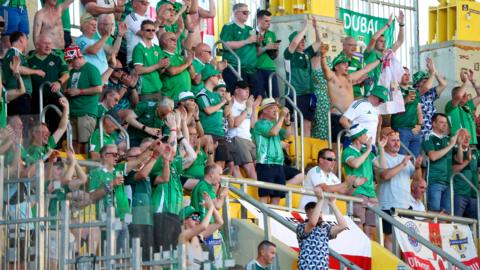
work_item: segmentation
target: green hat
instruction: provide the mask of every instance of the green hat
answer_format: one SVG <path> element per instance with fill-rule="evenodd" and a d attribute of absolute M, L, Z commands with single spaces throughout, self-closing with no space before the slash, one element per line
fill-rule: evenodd
<path fill-rule="evenodd" d="M 156 10 L 157 10 L 162 6 L 168 4 L 173 6 L 171 7 L 174 7 L 174 3 L 173 3 L 169 1 L 162 0 L 158 2 L 156 6 Z"/>
<path fill-rule="evenodd" d="M 294 38 L 295 38 L 298 33 L 298 31 L 295 31 L 291 33 L 288 38 L 290 43 L 291 42 L 292 42 Z M 306 37 L 305 35 L 304 38 Z"/>
<path fill-rule="evenodd" d="M 364 134 L 367 133 L 367 129 L 360 125 L 361 124 L 356 124 L 352 126 L 351 126 L 348 133 L 349 133 L 349 137 L 351 141 L 352 141 L 358 138 Z"/>
<path fill-rule="evenodd" d="M 388 101 L 389 100 L 389 96 L 388 92 L 389 90 L 385 87 L 381 85 L 376 85 L 370 93 L 370 95 L 376 96 L 384 102 Z"/>
<path fill-rule="evenodd" d="M 422 70 L 417 72 L 413 75 L 413 86 L 416 86 L 420 81 L 424 79 L 428 79 L 430 76 L 428 72 Z"/>
<path fill-rule="evenodd" d="M 220 73 L 219 71 L 215 69 L 213 65 L 207 63 L 202 71 L 202 80 L 205 81 L 209 78 L 213 76 L 219 75 Z"/>
<path fill-rule="evenodd" d="M 347 62 L 346 63 L 350 62 L 350 60 L 345 54 L 341 53 L 340 54 L 336 56 L 332 62 L 332 70 L 335 71 L 335 66 L 338 64 L 343 63 Z"/>
<path fill-rule="evenodd" d="M 199 211 L 198 211 L 193 207 L 189 205 L 189 206 L 184 207 L 179 213 L 180 220 L 182 221 L 186 219 L 187 219 L 194 214 L 196 214 L 200 215 Z"/>

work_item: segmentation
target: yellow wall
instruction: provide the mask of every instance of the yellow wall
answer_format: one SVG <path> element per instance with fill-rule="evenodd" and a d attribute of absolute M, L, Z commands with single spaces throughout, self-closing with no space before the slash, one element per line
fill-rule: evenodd
<path fill-rule="evenodd" d="M 270 0 L 270 7 L 271 5 L 270 11 L 276 16 L 280 16 L 296 14 L 302 14 L 306 13 L 310 14 L 314 14 L 327 17 L 335 18 L 335 0 Z"/>

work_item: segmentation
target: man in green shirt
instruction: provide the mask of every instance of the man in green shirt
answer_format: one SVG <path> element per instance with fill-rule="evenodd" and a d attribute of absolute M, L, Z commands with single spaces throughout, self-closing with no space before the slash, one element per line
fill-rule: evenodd
<path fill-rule="evenodd" d="M 30 146 L 26 150 L 25 155 L 22 155 L 24 160 L 27 164 L 32 164 L 39 160 L 44 160 L 49 157 L 52 152 L 55 148 L 67 129 L 69 110 L 69 104 L 66 98 L 63 97 L 59 99 L 59 102 L 62 106 L 62 116 L 58 128 L 51 134 L 48 128 L 45 123 L 41 123 L 33 127 L 31 134 L 31 142 Z"/>
<path fill-rule="evenodd" d="M 24 54 L 28 45 L 28 40 L 26 34 L 19 32 L 14 32 L 9 36 L 12 47 L 3 47 L 5 48 L 9 48 L 6 52 L 2 64 L 2 74 L 3 84 L 7 91 L 20 88 L 18 82 L 13 73 L 10 66 L 15 56 L 19 57 L 21 66 L 18 70 L 22 78 L 25 88 L 26 93 L 13 99 L 10 99 L 8 105 L 8 115 L 23 115 L 31 113 L 31 105 L 32 85 L 30 75 L 35 74 L 44 78 L 45 72 L 40 69 L 33 69 L 28 67 L 28 63 Z"/>
<path fill-rule="evenodd" d="M 429 211 L 435 211 L 437 212 L 444 211 L 448 213 L 451 211 L 450 198 L 450 178 L 452 171 L 452 148 L 462 140 L 463 135 L 459 136 L 459 131 L 451 137 L 447 136 L 448 128 L 448 122 L 446 114 L 436 113 L 432 119 L 432 132 L 428 135 L 427 135 L 422 143 L 422 148 L 428 157 L 429 159 L 426 176 L 428 184 L 427 191 L 427 206 Z"/>
<path fill-rule="evenodd" d="M 450 131 L 450 135 L 454 134 L 461 128 L 465 128 L 470 135 L 471 139 L 470 144 L 475 145 L 477 144 L 477 138 L 476 127 L 474 119 L 474 114 L 480 102 L 480 87 L 477 87 L 473 79 L 473 71 L 470 70 L 469 74 L 462 72 L 460 75 L 462 81 L 462 85 L 453 88 L 451 94 L 452 99 L 445 104 L 445 114 L 449 117 Z M 467 93 L 466 88 L 468 81 L 471 81 L 475 89 L 477 94 L 475 98 L 471 98 L 469 94 Z"/>
<path fill-rule="evenodd" d="M 170 64 L 168 57 L 164 54 L 159 46 L 154 44 L 153 40 L 155 36 L 155 26 L 154 21 L 144 20 L 141 25 L 142 40 L 134 47 L 132 55 L 132 61 L 136 71 L 140 75 L 141 85 L 139 94 L 141 101 L 156 100 L 160 95 L 162 88 L 162 82 L 159 75 L 164 72 L 166 67 Z"/>
<path fill-rule="evenodd" d="M 65 49 L 65 60 L 71 65 L 70 76 L 67 83 L 66 94 L 68 95 L 70 103 L 70 113 L 73 131 L 74 147 L 78 147 L 76 152 L 84 154 L 87 153 L 86 146 L 95 128 L 98 109 L 99 95 L 102 91 L 102 81 L 100 73 L 96 67 L 86 61 L 77 45 L 71 45 Z"/>
<path fill-rule="evenodd" d="M 178 101 L 178 95 L 184 91 L 190 91 L 192 86 L 191 81 L 191 75 L 190 71 L 194 69 L 191 66 L 193 59 L 193 55 L 189 54 L 186 58 L 176 53 L 176 42 L 177 38 L 174 33 L 166 32 L 160 36 L 160 43 L 165 55 L 171 60 L 169 65 L 161 76 L 163 82 L 162 95 L 169 97 L 175 101 Z"/>
<path fill-rule="evenodd" d="M 259 81 L 256 68 L 257 58 L 257 37 L 255 29 L 245 24 L 247 21 L 250 12 L 247 5 L 243 3 L 237 3 L 232 7 L 233 21 L 223 26 L 220 35 L 220 39 L 226 43 L 238 56 L 240 59 L 240 63 L 237 60 L 226 48 L 223 52 L 223 60 L 226 60 L 236 71 L 238 65 L 240 64 L 241 72 L 242 79 L 250 84 L 252 93 L 256 96 L 259 95 Z M 234 74 L 230 68 L 225 68 L 223 71 L 222 76 L 225 81 L 228 90 L 232 95 L 235 88 L 235 84 L 238 79 L 236 74 Z"/>
<path fill-rule="evenodd" d="M 279 104 L 272 98 L 267 98 L 263 100 L 259 109 L 259 118 L 254 127 L 252 132 L 252 136 L 256 145 L 256 154 L 257 158 L 256 163 L 257 180 L 284 185 L 286 180 L 283 168 L 284 160 L 284 156 L 282 148 L 281 141 L 289 136 L 292 132 L 289 109 L 285 107 L 280 110 Z M 281 198 L 285 196 L 283 192 L 259 188 L 258 194 L 262 203 L 279 204 Z M 285 124 L 286 130 L 281 127 Z"/>
<path fill-rule="evenodd" d="M 364 63 L 367 64 L 371 63 L 382 57 L 387 50 L 386 46 L 387 46 L 385 38 L 383 34 L 390 27 L 394 19 L 393 14 L 389 17 L 388 23 L 372 35 L 371 39 L 364 52 Z M 371 90 L 376 86 L 380 77 L 382 66 L 378 65 L 374 70 L 369 73 L 369 77 L 364 81 L 364 94 L 368 95 Z M 402 11 L 400 11 L 398 16 L 396 17 L 399 24 L 399 29 L 397 39 L 390 48 L 395 52 L 400 48 L 404 41 L 404 15 Z"/>
<path fill-rule="evenodd" d="M 477 209 L 477 199 L 478 175 L 477 171 L 478 167 L 478 149 L 470 147 L 470 134 L 465 130 L 463 140 L 459 142 L 459 145 L 453 148 L 454 161 L 453 166 L 453 173 L 461 172 L 464 177 L 456 176 L 454 179 L 454 215 L 457 216 L 477 219 L 478 214 Z M 471 185 L 477 188 L 472 189 Z M 461 155 L 457 153 L 461 151 Z"/>
<path fill-rule="evenodd" d="M 349 136 L 352 143 L 342 151 L 342 161 L 346 175 L 359 177 L 368 179 L 365 183 L 356 188 L 352 195 L 361 198 L 364 202 L 354 204 L 354 216 L 359 219 L 358 226 L 360 226 L 370 239 L 372 239 L 375 226 L 375 216 L 374 212 L 368 209 L 366 205 L 378 205 L 377 195 L 376 195 L 374 179 L 373 168 L 386 168 L 386 162 L 383 148 L 386 144 L 387 140 L 383 138 L 379 141 L 378 150 L 379 156 L 378 160 L 372 152 L 373 140 L 367 136 L 367 129 L 357 123 L 349 129 Z"/>
<path fill-rule="evenodd" d="M 278 57 L 278 49 L 281 41 L 276 39 L 276 36 L 274 32 L 269 30 L 271 23 L 271 13 L 267 10 L 261 10 L 257 12 L 257 37 L 258 41 L 257 50 L 257 61 L 256 66 L 258 71 L 259 87 L 259 92 L 258 94 L 265 98 L 269 95 L 268 82 L 269 76 L 276 71 L 275 59 Z M 272 96 L 278 99 L 279 95 L 278 82 L 275 75 L 272 79 Z"/>
<path fill-rule="evenodd" d="M 315 31 L 315 42 L 305 49 L 305 45 L 306 33 L 308 25 L 308 19 L 304 23 L 304 27 L 299 31 L 292 32 L 289 36 L 289 45 L 284 52 L 284 57 L 286 68 L 287 79 L 295 89 L 296 93 L 296 104 L 303 114 L 304 120 L 304 137 L 310 137 L 311 131 L 311 122 L 313 119 L 316 106 L 316 99 L 313 91 L 311 59 L 319 50 L 321 43 L 319 29 L 317 25 L 315 17 L 313 17 L 312 25 Z M 291 89 L 289 89 L 289 96 L 293 99 L 293 93 Z"/>
<path fill-rule="evenodd" d="M 140 244 L 142 248 L 142 260 L 150 260 L 150 249 L 153 248 L 153 228 L 153 213 L 151 197 L 152 197 L 152 186 L 149 175 L 156 161 L 156 157 L 158 157 L 158 153 L 154 152 L 148 159 L 147 161 L 140 164 L 125 176 L 125 183 L 131 187 L 132 193 L 132 222 L 129 226 L 129 234 L 130 238 L 140 238 Z M 127 154 L 127 161 L 135 160 L 139 158 L 142 152 L 142 150 L 138 147 L 131 147 Z"/>
<path fill-rule="evenodd" d="M 219 86 L 219 80 L 220 72 L 216 70 L 212 65 L 207 64 L 202 72 L 202 78 L 206 87 L 198 93 L 196 97 L 196 101 L 200 111 L 199 116 L 205 134 L 210 135 L 215 143 L 218 143 L 215 153 L 215 162 L 223 168 L 225 167 L 225 163 L 233 160 L 231 156 L 231 144 L 227 142 L 223 124 L 224 110 L 224 106 L 228 104 L 231 99 L 229 92 L 223 97 L 218 93 L 213 91 Z"/>
<path fill-rule="evenodd" d="M 394 114 L 391 117 L 391 127 L 396 130 L 399 134 L 402 144 L 406 146 L 416 158 L 420 155 L 422 136 L 421 131 L 423 119 L 422 110 L 420 102 L 420 96 L 417 90 L 410 85 L 410 73 L 408 68 L 404 67 L 404 73 L 400 82 L 400 87 L 404 100 L 405 112 Z M 400 148 L 400 154 L 407 154 L 403 148 Z"/>
<path fill-rule="evenodd" d="M 339 55 L 345 56 L 349 60 L 348 65 L 348 73 L 350 74 L 354 72 L 358 71 L 362 69 L 362 64 L 359 59 L 355 54 L 357 53 L 357 42 L 354 37 L 348 36 L 343 39 L 342 44 L 343 48 Z M 364 97 L 363 89 L 362 85 L 363 81 L 357 81 L 353 87 L 354 92 L 353 93 L 355 99 Z"/>
<path fill-rule="evenodd" d="M 201 73 L 205 67 L 205 65 L 209 63 L 212 57 L 212 48 L 208 44 L 204 43 L 199 43 L 195 48 L 195 56 L 192 62 L 192 64 L 194 71 L 194 76 L 192 80 L 192 93 L 196 95 L 200 91 L 205 87 L 203 82 Z"/>
<path fill-rule="evenodd" d="M 27 62 L 32 69 L 39 69 L 45 72 L 44 76 L 40 76 L 35 74 L 31 75 L 32 89 L 32 113 L 39 114 L 41 110 L 39 107 L 39 93 L 41 85 L 46 82 L 50 82 L 50 85 L 45 85 L 43 88 L 43 107 L 52 104 L 58 106 L 58 97 L 57 92 L 62 91 L 62 87 L 69 77 L 68 66 L 64 60 L 61 52 L 52 50 L 52 41 L 50 37 L 46 35 L 39 35 L 35 44 L 35 49 L 27 58 Z M 55 112 L 51 111 L 46 115 L 46 120 L 50 123 L 58 124 L 58 116 Z M 52 116 L 54 120 L 52 121 Z"/>

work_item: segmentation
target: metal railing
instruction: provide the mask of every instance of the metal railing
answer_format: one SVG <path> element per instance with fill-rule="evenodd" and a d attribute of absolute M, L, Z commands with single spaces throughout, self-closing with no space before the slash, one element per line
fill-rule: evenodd
<path fill-rule="evenodd" d="M 61 110 L 55 105 L 51 104 L 49 104 L 42 109 L 40 115 L 40 119 L 42 123 L 45 123 L 45 116 L 47 111 L 50 110 L 54 110 L 61 118 L 63 115 L 63 114 Z M 66 132 L 67 142 L 68 147 L 72 146 L 73 145 L 72 142 L 73 139 L 72 134 L 72 127 L 70 121 L 71 120 L 67 120 L 67 128 Z"/>
<path fill-rule="evenodd" d="M 52 83 L 48 81 L 47 81 L 43 83 L 42 83 L 39 88 L 39 107 L 40 111 L 42 111 L 44 107 L 43 104 L 43 91 L 46 86 L 49 87 L 50 90 Z M 60 97 L 66 97 L 60 91 L 54 92 Z"/>
<path fill-rule="evenodd" d="M 336 142 L 337 140 L 337 156 L 338 154 L 337 161 L 337 176 L 341 182 L 342 179 L 342 170 L 341 151 L 342 144 L 341 140 L 342 136 L 348 132 L 348 129 L 342 129 L 337 135 Z"/>
<path fill-rule="evenodd" d="M 218 40 L 218 41 L 214 43 L 212 51 L 215 54 L 213 55 L 214 59 L 215 59 L 217 55 L 217 51 L 216 50 L 219 44 L 220 45 L 221 44 L 223 49 L 225 49 L 233 55 L 237 61 L 237 66 L 236 71 L 228 62 L 227 67 L 228 68 L 234 73 L 238 80 L 242 80 L 241 73 L 241 60 L 239 56 L 227 45 L 225 41 L 221 40 Z"/>
<path fill-rule="evenodd" d="M 411 230 L 394 218 L 377 207 L 366 206 L 375 213 L 378 222 L 377 226 L 379 229 L 379 231 L 381 242 L 383 242 L 383 238 L 382 225 L 383 219 L 392 224 L 392 226 L 398 229 L 406 234 L 411 237 L 412 237 L 427 248 L 441 257 L 445 259 L 450 263 L 462 270 L 466 270 L 471 269 L 465 265 L 439 247 L 433 244 L 427 239 L 423 237 L 417 233 Z"/>
<path fill-rule="evenodd" d="M 104 114 L 101 118 L 99 122 L 100 143 L 100 148 L 102 148 L 104 144 L 103 131 L 104 131 L 103 122 L 104 119 L 107 118 L 117 127 L 124 136 L 126 141 L 126 150 L 130 149 L 130 141 L 128 132 L 110 115 L 108 114 Z"/>
<path fill-rule="evenodd" d="M 279 100 L 284 99 L 291 105 L 294 110 L 293 114 L 294 118 L 294 132 L 296 157 L 296 168 L 300 170 L 301 170 L 303 174 L 305 172 L 305 168 L 304 163 L 305 165 L 304 154 L 304 120 L 303 115 L 301 111 L 296 105 L 296 101 L 292 101 L 287 95 L 284 95 L 279 98 Z M 298 117 L 300 120 L 300 140 L 298 140 Z M 300 151 L 301 163 L 300 165 L 298 154 Z M 299 146 L 300 146 L 300 150 L 299 150 Z"/>
<path fill-rule="evenodd" d="M 478 189 L 465 175 L 460 172 L 457 172 L 452 174 L 449 180 L 450 186 L 450 200 L 451 204 L 450 209 L 451 213 L 450 213 L 453 217 L 454 213 L 454 179 L 456 178 L 466 182 L 475 192 L 477 196 L 476 202 L 477 204 L 477 220 L 480 216 L 480 202 L 479 197 L 480 199 L 480 193 Z M 480 222 L 478 225 L 478 230 L 480 233 Z"/>
<path fill-rule="evenodd" d="M 290 230 L 294 232 L 296 231 L 296 226 L 289 222 L 269 208 L 262 203 L 256 200 L 241 190 L 231 186 L 228 188 L 234 193 L 244 200 L 248 202 L 260 210 L 263 214 L 265 220 L 264 225 L 264 229 L 265 239 L 269 240 L 271 236 L 270 231 L 268 219 L 269 217 L 273 219 L 281 224 Z M 354 270 L 360 270 L 361 268 L 341 255 L 335 251 L 333 249 L 329 248 L 330 255 L 336 259 L 340 262 L 340 269 L 345 270 L 348 268 Z"/>

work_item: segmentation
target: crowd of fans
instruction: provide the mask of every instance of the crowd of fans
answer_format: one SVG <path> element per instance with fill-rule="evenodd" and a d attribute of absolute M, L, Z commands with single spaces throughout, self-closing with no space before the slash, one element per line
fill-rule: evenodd
<path fill-rule="evenodd" d="M 272 98 L 268 94 L 268 77 L 275 71 L 280 42 L 270 29 L 271 13 L 263 9 L 256 13 L 256 27 L 245 24 L 251 13 L 246 4 L 234 4 L 232 14 L 233 20 L 222 28 L 220 37 L 241 59 L 241 80 L 227 65 L 236 66 L 236 57 L 224 49 L 222 62 L 212 58 L 212 48 L 201 40 L 200 21 L 215 16 L 215 1 L 210 0 L 208 10 L 199 7 L 198 0 L 187 0 L 182 3 L 160 0 L 156 6 L 156 18 L 151 18 L 148 0 L 114 1 L 81 1 L 86 10 L 79 21 L 82 35 L 71 41 L 69 7 L 73 1 L 46 0 L 34 17 L 33 35 L 29 35 L 25 1 L 11 1 L 3 6 L 2 43 L 4 54 L 2 65 L 1 136 L 0 152 L 6 156 L 6 166 L 24 175 L 32 175 L 37 160 L 48 161 L 48 192 L 57 199 L 50 203 L 50 214 L 55 215 L 61 200 L 73 200 L 79 208 L 94 203 L 96 219 L 104 219 L 109 207 L 114 206 L 116 215 L 124 224 L 117 234 L 118 244 L 129 237 L 140 237 L 144 259 L 148 259 L 151 251 L 166 250 L 180 242 L 188 243 L 192 250 L 189 254 L 190 267 L 199 267 L 204 247 L 211 251 L 211 260 L 222 260 L 222 237 L 218 230 L 223 221 L 218 212 L 228 194 L 228 189 L 221 184 L 221 174 L 241 176 L 277 184 L 302 184 L 304 175 L 293 167 L 285 150 L 290 146 L 285 139 L 293 134 L 291 109 L 278 103 L 279 88 L 274 76 Z M 343 129 L 349 129 L 341 154 L 331 149 L 322 149 L 318 154 L 318 161 L 305 177 L 305 187 L 355 196 L 363 199 L 364 203 L 355 205 L 353 213 L 358 223 L 370 237 L 375 225 L 374 215 L 366 206 L 378 205 L 389 214 L 393 208 L 422 210 L 423 193 L 427 190 L 427 210 L 450 213 L 450 175 L 459 171 L 478 188 L 475 108 L 479 102 L 480 86 L 476 85 L 473 71 L 461 71 L 461 85 L 452 89 L 452 98 L 445 107 L 445 114 L 437 113 L 434 102 L 446 88 L 446 83 L 429 58 L 426 64 L 428 70 L 415 72 L 412 83 L 407 67 L 399 84 L 404 100 L 405 112 L 389 115 L 379 115 L 378 106 L 389 100 L 389 90 L 379 84 L 386 49 L 396 50 L 402 45 L 404 37 L 404 17 L 401 11 L 396 20 L 399 27 L 397 41 L 387 49 L 383 32 L 394 23 L 394 17 L 373 35 L 363 54 L 363 63 L 356 57 L 357 43 L 353 37 L 344 37 L 342 52 L 331 61 L 327 61 L 328 44 L 322 42 L 317 21 L 313 18 L 315 33 L 314 44 L 306 45 L 307 20 L 303 28 L 290 34 L 284 55 L 288 79 L 295 89 L 297 104 L 304 116 L 304 135 L 328 140 L 328 118 L 330 113 L 332 139 Z M 454 180 L 454 215 L 477 218 L 476 191 L 457 176 Z M 331 206 L 336 217 L 339 212 L 332 203 L 316 206 L 308 203 L 319 198 L 319 190 L 316 197 L 303 197 L 301 203 L 315 219 Z M 263 203 L 279 204 L 285 193 L 267 189 L 259 189 L 258 195 Z M 76 161 L 74 153 L 83 154 L 102 165 L 85 174 Z M 42 111 L 40 104 L 59 106 L 62 116 L 50 110 L 41 124 L 31 119 Z M 80 234 L 94 250 L 102 237 L 99 231 Z M 336 158 L 341 158 L 346 177 L 342 183 L 334 173 Z M 301 237 L 306 238 L 317 223 L 304 223 Z M 72 127 L 73 144 L 63 140 L 69 121 Z M 472 98 L 465 90 L 471 84 L 478 95 Z M 28 40 L 32 36 L 36 48 L 27 53 Z M 61 148 L 69 154 L 65 162 L 57 156 Z M 391 236 L 391 226 L 386 222 L 384 232 Z M 184 203 L 185 194 L 191 194 L 189 204 Z M 276 247 L 268 242 L 260 250 Z"/>

